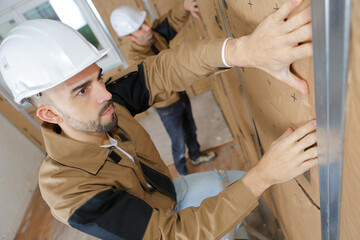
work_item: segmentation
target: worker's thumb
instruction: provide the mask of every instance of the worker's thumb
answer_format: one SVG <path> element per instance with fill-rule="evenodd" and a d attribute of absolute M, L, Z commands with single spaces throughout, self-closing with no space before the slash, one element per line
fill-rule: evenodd
<path fill-rule="evenodd" d="M 309 93 L 309 89 L 308 85 L 306 81 L 298 77 L 289 70 L 289 74 L 288 78 L 286 82 L 287 84 L 293 87 L 299 91 L 303 94 L 307 94 Z"/>

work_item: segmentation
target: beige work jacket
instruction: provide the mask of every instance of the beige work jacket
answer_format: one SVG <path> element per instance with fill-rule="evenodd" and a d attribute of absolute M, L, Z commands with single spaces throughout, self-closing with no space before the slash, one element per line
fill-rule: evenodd
<path fill-rule="evenodd" d="M 169 239 L 219 239 L 243 220 L 257 205 L 257 200 L 241 181 L 237 181 L 216 196 L 204 200 L 199 207 L 190 207 L 176 212 L 176 193 L 169 170 L 161 158 L 149 135 L 133 117 L 134 115 L 155 103 L 163 100 L 175 92 L 181 91 L 201 77 L 218 71 L 224 66 L 221 60 L 221 48 L 224 40 L 213 40 L 181 45 L 173 49 L 164 51 L 156 56 L 148 58 L 140 65 L 132 67 L 123 73 L 113 77 L 107 87 L 116 99 L 115 109 L 118 116 L 118 126 L 108 134 L 118 141 L 118 145 L 123 151 L 113 147 L 108 149 L 92 144 L 81 142 L 62 136 L 59 126 L 43 122 L 42 130 L 48 155 L 40 167 L 39 183 L 42 196 L 50 207 L 53 215 L 62 222 L 82 231 L 103 239 L 147 239 L 152 240 Z M 132 156 L 134 162 L 123 152 L 124 151 Z"/>

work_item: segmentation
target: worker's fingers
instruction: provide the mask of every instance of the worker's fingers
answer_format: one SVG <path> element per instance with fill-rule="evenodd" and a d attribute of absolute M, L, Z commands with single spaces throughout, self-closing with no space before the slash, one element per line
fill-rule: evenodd
<path fill-rule="evenodd" d="M 316 130 L 316 120 L 313 120 L 296 129 L 292 135 L 290 137 L 290 141 L 294 142 L 294 143 L 299 141 L 299 140 L 303 138 L 310 133 Z"/>
<path fill-rule="evenodd" d="M 199 13 L 194 13 L 193 15 L 197 20 L 201 21 L 201 17 Z"/>
<path fill-rule="evenodd" d="M 311 20 L 311 11 L 309 6 L 308 8 L 307 8 L 303 10 L 299 13 L 294 16 L 290 17 L 283 25 L 284 32 L 288 33 L 293 31 L 298 28 L 310 22 Z"/>
<path fill-rule="evenodd" d="M 288 68 L 287 75 L 281 78 L 277 78 L 281 81 L 291 86 L 302 93 L 303 94 L 307 94 L 309 93 L 309 89 L 308 85 L 306 81 L 298 77 L 291 72 Z"/>
<path fill-rule="evenodd" d="M 192 2 L 191 6 L 190 11 L 193 17 L 197 19 L 197 20 L 201 20 L 200 13 L 200 11 L 198 7 L 197 2 Z"/>
<path fill-rule="evenodd" d="M 290 136 L 294 131 L 292 128 L 288 128 L 277 140 L 278 141 L 280 141 Z"/>
<path fill-rule="evenodd" d="M 299 44 L 298 43 L 308 42 L 312 40 L 312 28 L 311 23 L 307 23 L 309 24 L 304 25 L 292 32 L 286 35 L 285 35 L 287 39 L 290 44 L 295 46 Z"/>
<path fill-rule="evenodd" d="M 291 12 L 299 6 L 302 2 L 302 0 L 288 0 L 283 4 L 277 12 L 275 12 L 273 16 L 274 20 L 279 22 L 284 20 L 289 16 Z"/>
<path fill-rule="evenodd" d="M 310 159 L 302 163 L 300 167 L 301 169 L 301 174 L 307 171 L 313 167 L 314 167 L 318 165 L 318 158 L 316 157 L 317 158 Z"/>
<path fill-rule="evenodd" d="M 298 151 L 302 151 L 308 148 L 313 145 L 317 142 L 317 134 L 316 132 L 312 132 L 299 141 L 296 145 L 296 147 Z"/>
<path fill-rule="evenodd" d="M 299 163 L 303 164 L 302 163 L 307 161 L 318 157 L 318 148 L 319 147 L 315 146 L 311 148 L 306 151 L 302 152 L 299 156 L 298 158 L 299 162 Z"/>
<path fill-rule="evenodd" d="M 311 41 L 310 43 L 308 43 L 302 44 L 292 49 L 290 53 L 289 54 L 289 58 L 291 58 L 293 62 L 294 61 L 304 58 L 313 56 L 313 46 Z"/>

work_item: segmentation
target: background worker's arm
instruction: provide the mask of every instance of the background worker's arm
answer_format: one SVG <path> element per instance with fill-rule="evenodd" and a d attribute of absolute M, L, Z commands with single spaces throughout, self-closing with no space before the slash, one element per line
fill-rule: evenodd
<path fill-rule="evenodd" d="M 189 18 L 190 13 L 194 15 L 194 16 L 198 16 L 199 11 L 196 4 L 194 4 L 193 0 L 179 0 L 177 4 L 166 14 L 153 22 L 152 27 L 155 31 L 162 35 L 168 42 L 171 41 L 182 28 L 186 23 Z"/>

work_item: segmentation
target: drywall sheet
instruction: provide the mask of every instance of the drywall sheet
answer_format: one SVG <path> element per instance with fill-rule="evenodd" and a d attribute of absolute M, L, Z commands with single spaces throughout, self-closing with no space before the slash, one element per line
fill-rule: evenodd
<path fill-rule="evenodd" d="M 342 184 L 341 210 L 340 221 L 340 239 L 344 240 L 353 239 L 360 239 L 360 204 L 359 206 L 360 200 L 360 150 L 359 145 L 360 127 L 359 123 L 360 119 L 360 98 L 359 94 L 360 84 L 360 70 L 359 66 L 360 60 L 360 30 L 358 24 L 360 20 L 360 0 L 353 0 L 352 13 L 350 57 L 348 76 L 347 92 L 346 115 L 345 127 L 344 146 L 343 173 Z"/>
<path fill-rule="evenodd" d="M 0 208 L 1 217 L 0 234 L 2 240 L 13 239 L 22 219 L 33 194 L 34 190 L 37 185 L 38 173 L 44 154 L 33 144 L 9 121 L 0 113 L 0 127 L 1 131 L 0 140 Z"/>
<path fill-rule="evenodd" d="M 1 114 L 5 117 L 18 129 L 37 146 L 41 151 L 46 152 L 45 147 L 45 146 L 41 132 L 35 125 L 31 122 L 20 112 L 11 105 L 4 97 L 0 95 L 0 110 Z M 38 118 L 38 122 L 40 123 L 40 121 Z"/>

